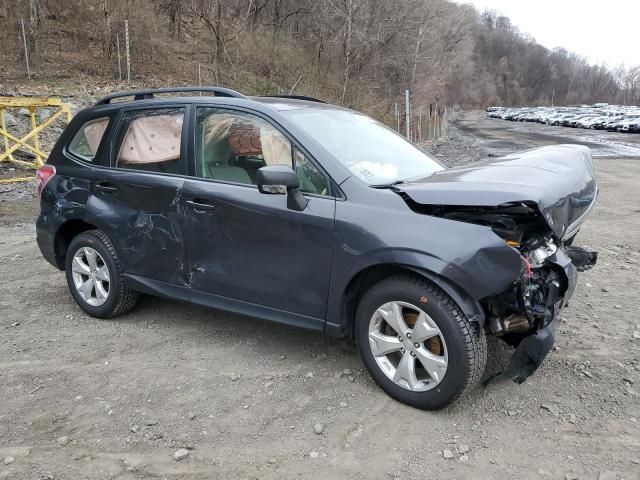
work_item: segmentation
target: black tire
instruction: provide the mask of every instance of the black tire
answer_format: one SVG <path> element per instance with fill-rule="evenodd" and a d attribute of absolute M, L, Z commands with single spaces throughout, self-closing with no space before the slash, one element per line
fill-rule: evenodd
<path fill-rule="evenodd" d="M 65 272 L 70 292 L 81 309 L 93 317 L 102 318 L 112 318 L 123 314 L 133 309 L 138 299 L 139 294 L 127 287 L 120 265 L 118 256 L 112 243 L 106 234 L 99 230 L 90 230 L 79 234 L 71 241 L 67 250 L 65 261 Z M 108 268 L 110 278 L 108 295 L 105 302 L 98 306 L 91 305 L 83 299 L 75 285 L 72 274 L 72 264 L 75 253 L 83 247 L 90 247 L 97 251 L 104 261 L 104 265 Z"/>
<path fill-rule="evenodd" d="M 373 378 L 388 395 L 401 402 L 423 410 L 437 410 L 446 407 L 457 399 L 480 380 L 485 368 L 487 356 L 487 345 L 485 333 L 475 322 L 470 322 L 455 302 L 443 291 L 431 282 L 421 277 L 401 274 L 390 277 L 373 286 L 362 297 L 357 308 L 355 330 L 358 347 L 364 363 Z M 369 324 L 376 310 L 386 303 L 391 301 L 405 302 L 419 307 L 433 320 L 440 330 L 447 347 L 448 364 L 446 373 L 440 382 L 433 389 L 422 392 L 415 392 L 398 385 L 384 373 L 375 360 L 369 341 Z"/>

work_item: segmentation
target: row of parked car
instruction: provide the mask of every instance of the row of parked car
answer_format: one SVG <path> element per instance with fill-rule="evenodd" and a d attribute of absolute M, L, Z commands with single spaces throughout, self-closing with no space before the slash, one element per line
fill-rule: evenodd
<path fill-rule="evenodd" d="M 582 128 L 588 128 L 629 133 L 640 133 L 640 107 L 612 105 L 601 103 L 596 104 L 566 107 L 519 107 L 515 108 L 496 106 L 485 109 L 489 117 L 507 120 L 544 123 L 549 125 Z"/>

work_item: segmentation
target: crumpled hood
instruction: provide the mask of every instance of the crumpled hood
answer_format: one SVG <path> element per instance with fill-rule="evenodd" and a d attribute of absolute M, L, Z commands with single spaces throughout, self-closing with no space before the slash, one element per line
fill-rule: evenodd
<path fill-rule="evenodd" d="M 514 202 L 534 202 L 553 232 L 560 238 L 573 235 L 594 203 L 597 195 L 597 185 L 592 157 L 588 147 L 577 145 L 553 145 L 516 153 L 503 157 L 466 166 L 443 170 L 423 179 L 395 186 L 397 190 L 405 193 L 416 203 L 426 205 L 477 206 L 492 207 Z"/>

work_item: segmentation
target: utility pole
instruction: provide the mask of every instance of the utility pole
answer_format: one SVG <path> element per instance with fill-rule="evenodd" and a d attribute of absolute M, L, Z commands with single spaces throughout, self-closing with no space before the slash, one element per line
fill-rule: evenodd
<path fill-rule="evenodd" d="M 122 79 L 122 72 L 121 59 L 121 55 L 119 39 L 119 35 L 120 34 L 116 33 L 117 53 L 118 66 L 119 78 L 120 82 Z"/>
<path fill-rule="evenodd" d="M 410 134 L 411 133 L 410 126 L 410 94 L 409 89 L 405 90 L 405 106 L 406 138 L 410 140 L 411 139 Z"/>
<path fill-rule="evenodd" d="M 130 52 L 130 48 L 129 31 L 128 20 L 125 20 L 125 44 L 127 67 L 127 81 L 129 85 L 131 82 L 131 75 Z"/>
<path fill-rule="evenodd" d="M 24 48 L 26 65 L 28 77 L 29 81 L 31 79 L 31 75 L 29 61 L 29 57 L 26 39 L 24 23 L 24 19 L 21 19 L 22 33 L 23 44 Z"/>
<path fill-rule="evenodd" d="M 398 104 L 399 103 L 395 102 L 395 114 L 396 126 L 396 130 L 399 134 L 400 132 L 400 120 L 399 113 Z"/>
<path fill-rule="evenodd" d="M 435 113 L 434 136 L 434 140 L 438 139 L 440 136 L 440 117 L 439 112 L 438 101 L 436 97 L 435 108 Z"/>

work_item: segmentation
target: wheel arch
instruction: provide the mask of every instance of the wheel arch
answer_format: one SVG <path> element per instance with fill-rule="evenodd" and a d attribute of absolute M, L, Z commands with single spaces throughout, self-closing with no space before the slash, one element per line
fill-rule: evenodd
<path fill-rule="evenodd" d="M 355 313 L 359 300 L 366 291 L 377 283 L 390 276 L 403 273 L 415 275 L 426 279 L 432 282 L 450 296 L 457 304 L 470 321 L 478 323 L 479 327 L 483 328 L 486 317 L 485 312 L 481 304 L 467 293 L 458 285 L 443 276 L 426 269 L 408 265 L 387 263 L 370 266 L 355 274 L 349 282 L 343 294 L 340 309 L 340 321 L 339 332 L 327 332 L 336 336 L 346 337 L 353 337 Z"/>
<path fill-rule="evenodd" d="M 82 219 L 77 218 L 65 221 L 57 230 L 54 239 L 54 246 L 55 260 L 58 268 L 61 270 L 65 270 L 65 259 L 68 247 L 74 237 L 85 231 L 97 229 L 98 227 Z"/>

